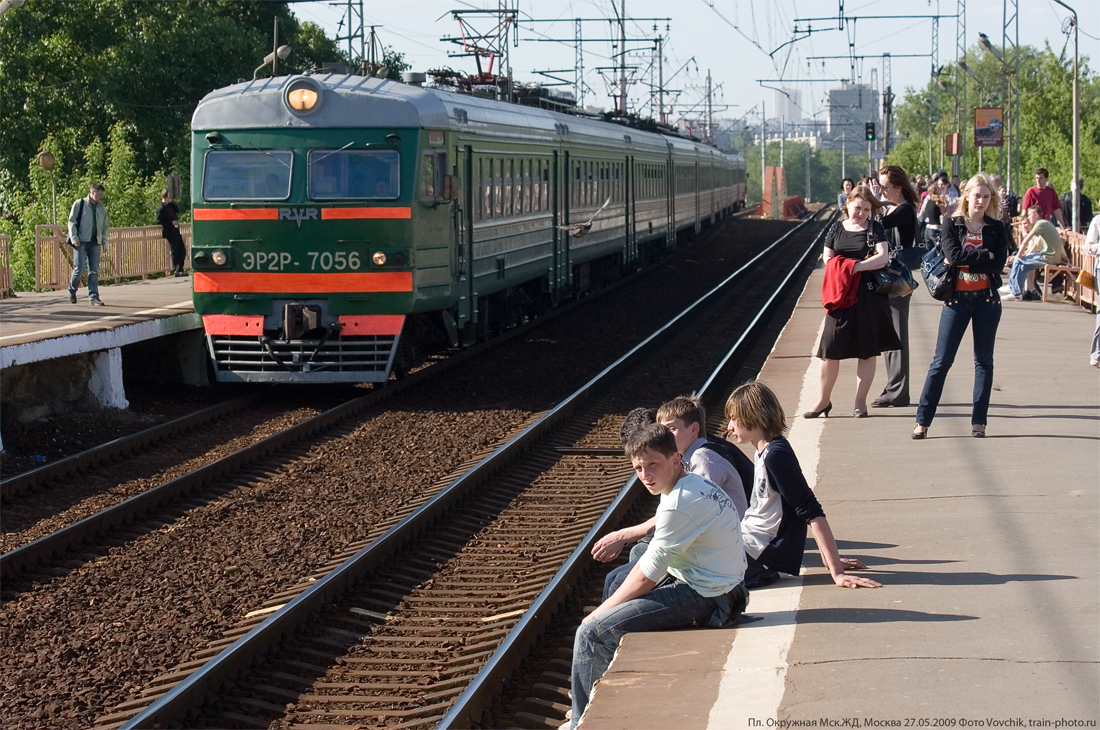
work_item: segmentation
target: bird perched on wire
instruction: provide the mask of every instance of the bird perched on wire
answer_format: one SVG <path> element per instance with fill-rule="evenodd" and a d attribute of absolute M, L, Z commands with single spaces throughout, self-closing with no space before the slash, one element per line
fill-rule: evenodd
<path fill-rule="evenodd" d="M 582 238 L 589 232 L 594 222 L 606 208 L 610 202 L 610 196 L 599 209 L 593 214 L 589 220 L 583 223 L 558 226 L 558 228 L 569 232 L 572 237 L 577 238 Z"/>

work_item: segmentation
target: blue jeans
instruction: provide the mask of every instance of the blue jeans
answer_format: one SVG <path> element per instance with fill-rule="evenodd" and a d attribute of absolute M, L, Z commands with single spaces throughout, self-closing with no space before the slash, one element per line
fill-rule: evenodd
<path fill-rule="evenodd" d="M 75 294 L 79 287 L 82 272 L 86 264 L 88 269 L 88 285 L 89 299 L 99 299 L 98 282 L 98 277 L 100 261 L 101 247 L 98 243 L 94 242 L 81 242 L 79 246 L 74 249 L 74 263 L 68 289 L 71 294 Z"/>
<path fill-rule="evenodd" d="M 1017 256 L 1013 262 L 1009 275 L 1009 285 L 1012 293 L 1018 297 L 1023 293 L 1028 272 L 1041 268 L 1048 263 L 1045 257 L 1038 253 L 1031 253 Z"/>
<path fill-rule="evenodd" d="M 995 339 L 1002 311 L 999 295 L 993 288 L 972 292 L 958 292 L 946 303 L 941 311 L 935 354 L 927 375 L 916 415 L 916 423 L 925 427 L 930 426 L 935 416 L 947 374 L 953 362 L 967 327 L 973 322 L 975 376 L 971 424 L 986 425 L 993 378 L 993 356 Z"/>
<path fill-rule="evenodd" d="M 582 623 L 576 632 L 572 662 L 571 688 L 572 692 L 572 709 L 571 728 L 575 728 L 588 704 L 593 685 L 606 671 L 623 635 L 630 632 L 679 629 L 705 625 L 718 605 L 718 598 L 704 598 L 686 584 L 678 580 L 671 580 L 661 584 L 645 595 L 614 607 Z"/>

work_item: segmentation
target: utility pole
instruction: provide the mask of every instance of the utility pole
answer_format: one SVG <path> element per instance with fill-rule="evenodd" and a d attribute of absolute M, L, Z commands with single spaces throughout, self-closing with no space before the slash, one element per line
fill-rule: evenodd
<path fill-rule="evenodd" d="M 763 202 L 764 196 L 764 184 L 766 176 L 766 148 L 767 144 L 766 135 L 766 105 L 763 100 L 761 103 L 761 191 L 761 202 Z"/>
<path fill-rule="evenodd" d="M 810 145 L 807 143 L 806 152 L 806 196 L 805 203 L 811 203 L 811 162 Z"/>
<path fill-rule="evenodd" d="M 658 36 L 656 42 L 658 66 L 658 122 L 662 124 L 666 123 L 664 108 L 664 92 L 663 65 L 663 51 L 662 44 L 663 38 Z"/>
<path fill-rule="evenodd" d="M 620 12 L 619 16 L 620 32 L 620 43 L 619 47 L 620 57 L 620 93 L 619 114 L 625 116 L 627 111 L 627 90 L 626 67 L 626 57 L 625 0 L 620 0 Z"/>
<path fill-rule="evenodd" d="M 841 147 L 842 157 L 841 161 L 842 163 L 842 179 L 847 177 L 846 172 L 846 151 L 845 147 L 846 139 L 846 132 L 842 130 L 842 143 Z"/>
<path fill-rule="evenodd" d="M 708 69 L 707 77 L 706 96 L 706 128 L 705 141 L 709 143 L 713 143 L 712 135 L 713 125 L 712 108 L 712 79 L 710 69 Z"/>
<path fill-rule="evenodd" d="M 883 147 L 885 156 L 889 157 L 890 146 L 891 124 L 893 95 L 890 86 L 886 86 L 883 95 Z"/>

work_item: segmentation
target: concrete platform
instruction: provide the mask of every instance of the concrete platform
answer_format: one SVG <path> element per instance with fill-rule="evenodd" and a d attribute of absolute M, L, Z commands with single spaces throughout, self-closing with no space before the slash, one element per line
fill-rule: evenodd
<path fill-rule="evenodd" d="M 170 373 L 173 380 L 194 384 L 208 383 L 201 320 L 192 307 L 190 277 L 156 279 L 102 287 L 99 294 L 107 306 L 93 307 L 88 303 L 86 289 L 81 290 L 78 304 L 69 304 L 67 292 L 20 293 L 16 298 L 0 300 L 0 397 L 4 422 L 32 420 L 67 410 L 100 407 L 126 408 L 123 347 L 132 352 L 157 339 L 158 344 L 132 358 L 133 368 Z"/>
<path fill-rule="evenodd" d="M 941 306 L 920 289 L 911 307 L 912 408 L 872 410 L 870 419 L 853 420 L 854 361 L 843 362 L 831 419 L 791 419 L 790 439 L 810 483 L 815 486 L 844 556 L 861 557 L 884 587 L 876 590 L 836 589 L 815 552 L 807 554 L 802 574 L 753 592 L 748 611 L 752 619 L 731 630 L 630 634 L 597 689 L 581 726 L 585 730 L 669 728 L 866 727 L 1097 727 L 1100 707 L 1100 372 L 1087 363 L 1094 318 L 1076 307 L 1035 302 L 1006 302 L 995 351 L 996 374 L 986 440 L 969 437 L 973 347 L 968 333 L 947 380 L 940 411 L 925 441 L 910 440 L 916 404 L 933 351 Z M 818 268 L 760 377 L 778 392 L 789 417 L 809 409 L 816 399 L 818 363 L 811 356 L 823 319 Z M 880 391 L 886 375 L 881 359 L 872 396 Z"/>

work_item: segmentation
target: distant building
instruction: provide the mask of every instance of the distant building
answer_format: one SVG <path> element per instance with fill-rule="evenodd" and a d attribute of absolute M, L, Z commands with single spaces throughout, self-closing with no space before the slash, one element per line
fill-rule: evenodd
<path fill-rule="evenodd" d="M 801 104 L 801 91 L 793 89 L 776 89 L 774 93 L 774 118 L 781 121 L 784 126 L 789 127 L 799 124 L 803 116 L 803 110 Z"/>
<path fill-rule="evenodd" d="M 829 90 L 829 119 L 827 137 L 832 148 L 839 148 L 843 139 L 849 149 L 854 145 L 865 145 L 865 124 L 872 121 L 879 123 L 880 98 L 870 86 L 851 84 L 843 81 L 842 88 Z"/>

